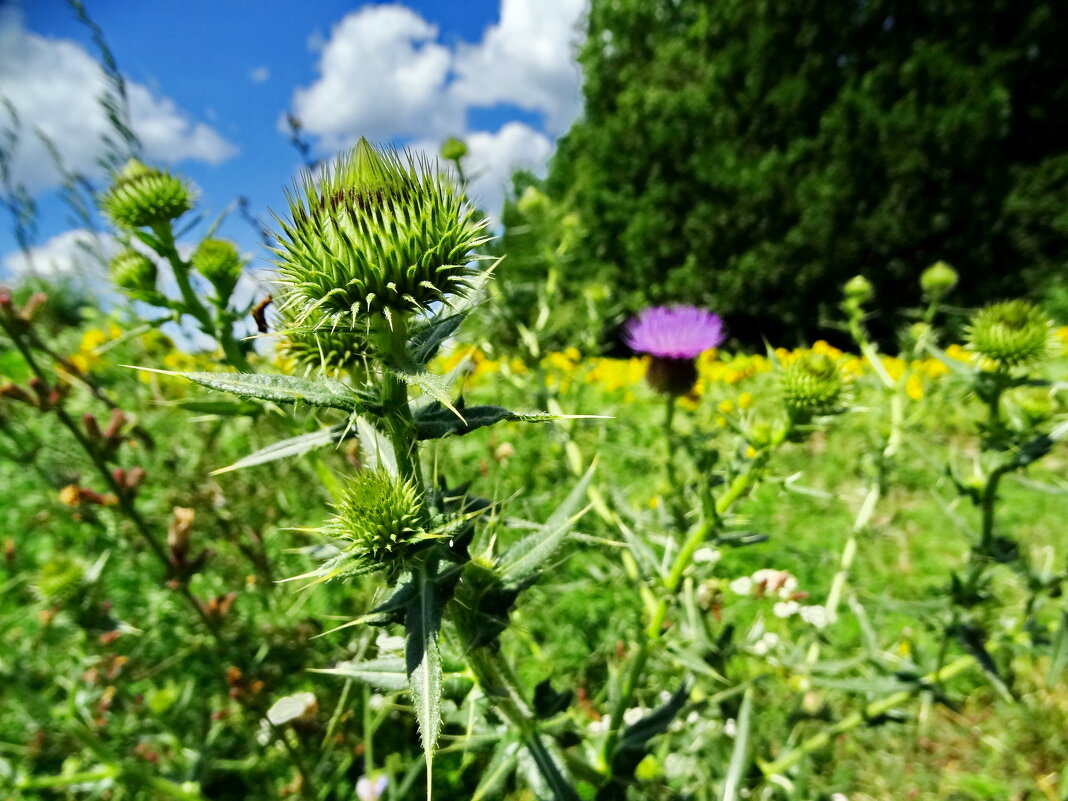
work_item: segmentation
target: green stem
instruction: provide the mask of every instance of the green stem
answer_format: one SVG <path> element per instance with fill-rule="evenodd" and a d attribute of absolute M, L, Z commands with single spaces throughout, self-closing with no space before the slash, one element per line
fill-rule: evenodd
<path fill-rule="evenodd" d="M 822 749 L 831 744 L 836 737 L 858 727 L 867 721 L 878 718 L 896 707 L 901 706 L 917 693 L 918 689 L 908 689 L 899 691 L 877 701 L 870 703 L 862 709 L 849 715 L 838 722 L 800 743 L 798 747 L 781 757 L 770 763 L 761 763 L 761 769 L 765 776 L 782 775 L 807 755 Z M 923 677 L 917 684 L 920 689 L 925 685 L 940 683 L 961 673 L 975 664 L 975 658 L 969 655 L 960 658 L 946 666 Z"/>
<path fill-rule="evenodd" d="M 153 226 L 152 229 L 160 245 L 159 252 L 170 264 L 182 298 L 184 312 L 196 319 L 202 331 L 216 340 L 222 348 L 229 363 L 241 371 L 250 371 L 250 366 L 243 351 L 233 336 L 232 322 L 224 308 L 219 310 L 217 319 L 200 300 L 192 286 L 189 278 L 190 266 L 178 253 L 171 225 L 167 222 Z"/>
<path fill-rule="evenodd" d="M 630 662 L 615 703 L 610 710 L 609 729 L 602 752 L 602 759 L 607 769 L 610 769 L 611 759 L 619 740 L 623 715 L 635 692 L 653 647 L 662 637 L 663 625 L 668 613 L 669 599 L 677 594 L 684 575 L 698 549 L 721 524 L 723 519 L 737 501 L 743 497 L 760 475 L 772 455 L 786 440 L 793 426 L 788 423 L 755 455 L 746 471 L 735 476 L 724 493 L 718 499 L 714 506 L 715 517 L 705 521 L 693 529 L 673 561 L 672 567 L 664 581 L 664 592 L 656 603 L 643 633 L 643 638 Z"/>
<path fill-rule="evenodd" d="M 386 435 L 394 449 L 399 474 L 403 480 L 411 481 L 422 490 L 425 486 L 418 451 L 418 439 L 409 404 L 407 384 L 390 370 L 382 370 L 381 398 L 384 411 L 383 420 Z M 398 313 L 392 320 L 390 326 L 382 319 L 380 329 L 380 342 L 387 357 L 401 362 L 407 360 L 407 319 Z"/>

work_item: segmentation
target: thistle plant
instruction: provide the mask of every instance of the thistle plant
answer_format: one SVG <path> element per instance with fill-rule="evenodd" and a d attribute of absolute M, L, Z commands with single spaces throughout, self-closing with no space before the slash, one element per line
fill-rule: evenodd
<path fill-rule="evenodd" d="M 239 370 L 249 370 L 249 346 L 235 338 L 234 325 L 249 313 L 250 308 L 232 308 L 232 297 L 245 264 L 233 243 L 214 238 L 211 232 L 197 247 L 188 261 L 179 254 L 174 224 L 194 207 L 195 192 L 185 179 L 132 158 L 113 177 L 110 187 L 99 197 L 100 208 L 115 225 L 124 248 L 110 262 L 109 271 L 114 284 L 133 299 L 165 311 L 170 319 L 180 323 L 186 316 L 192 318 L 202 333 L 218 342 L 231 366 Z M 179 291 L 179 298 L 168 297 L 159 287 L 156 261 L 135 248 L 135 243 L 169 264 Z M 214 290 L 206 303 L 195 283 L 198 275 Z"/>
<path fill-rule="evenodd" d="M 332 516 L 317 531 L 333 547 L 333 555 L 299 579 L 317 583 L 380 574 L 388 584 L 387 597 L 361 619 L 376 626 L 403 625 L 407 644 L 404 657 L 352 660 L 323 671 L 394 690 L 398 674 L 411 693 L 425 753 L 428 798 L 432 790 L 433 759 L 442 725 L 443 664 L 447 657 L 464 661 L 494 710 L 508 722 L 555 799 L 578 798 L 554 739 L 543 731 L 526 694 L 500 653 L 499 643 L 520 592 L 532 584 L 577 517 L 590 476 L 588 472 L 545 525 L 502 552 L 495 538 L 482 532 L 499 507 L 429 472 L 418 446 L 424 441 L 463 434 L 505 420 L 547 421 L 554 415 L 513 411 L 496 406 L 465 406 L 427 365 L 465 318 L 486 275 L 476 249 L 486 241 L 485 224 L 437 164 L 362 141 L 319 176 L 305 175 L 289 197 L 289 213 L 278 216 L 279 335 L 285 352 L 300 357 L 306 376 L 197 373 L 181 374 L 207 387 L 273 403 L 305 404 L 343 413 L 343 423 L 326 431 L 326 442 L 357 434 L 362 447 L 362 468 L 341 481 Z M 270 448 L 273 456 L 291 452 L 285 442 Z"/>

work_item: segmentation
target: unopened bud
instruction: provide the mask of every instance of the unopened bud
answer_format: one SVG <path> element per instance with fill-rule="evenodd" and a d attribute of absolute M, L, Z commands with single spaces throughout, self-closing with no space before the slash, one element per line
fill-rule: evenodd
<path fill-rule="evenodd" d="M 110 443 L 117 441 L 122 429 L 125 425 L 127 421 L 126 415 L 119 409 L 112 409 L 108 427 L 103 433 L 103 439 Z"/>
<path fill-rule="evenodd" d="M 939 261 L 929 267 L 921 274 L 920 281 L 921 288 L 925 295 L 934 301 L 943 297 L 955 287 L 958 281 L 958 273 L 944 261 Z"/>
<path fill-rule="evenodd" d="M 844 292 L 847 299 L 852 301 L 859 305 L 866 303 L 874 296 L 874 289 L 870 281 L 862 275 L 856 275 L 845 284 L 844 288 Z"/>
<path fill-rule="evenodd" d="M 103 436 L 98 423 L 94 415 L 88 412 L 83 415 L 83 423 L 90 440 L 96 442 L 103 440 Z"/>
<path fill-rule="evenodd" d="M 195 510 L 187 507 L 173 507 L 172 518 L 167 537 L 168 546 L 175 564 L 180 564 L 184 562 L 190 543 L 190 531 L 195 518 Z"/>

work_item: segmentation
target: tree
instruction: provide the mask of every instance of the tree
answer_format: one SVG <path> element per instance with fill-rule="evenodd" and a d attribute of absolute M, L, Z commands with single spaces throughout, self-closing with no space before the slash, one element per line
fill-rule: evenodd
<path fill-rule="evenodd" d="M 763 335 L 782 343 L 816 337 L 821 309 L 835 304 L 842 282 L 861 272 L 876 286 L 882 331 L 890 331 L 902 309 L 919 301 L 918 274 L 942 258 L 961 270 L 961 303 L 1039 291 L 1048 276 L 1063 274 L 1068 263 L 1068 17 L 1068 3 L 1031 0 L 862 0 L 850 3 L 751 0 L 593 0 L 580 59 L 585 75 L 585 113 L 561 141 L 546 184 L 551 197 L 567 200 L 582 218 L 583 248 L 593 260 L 578 279 L 605 275 L 630 309 L 652 302 L 698 301 L 725 315 L 734 335 L 754 343 Z"/>

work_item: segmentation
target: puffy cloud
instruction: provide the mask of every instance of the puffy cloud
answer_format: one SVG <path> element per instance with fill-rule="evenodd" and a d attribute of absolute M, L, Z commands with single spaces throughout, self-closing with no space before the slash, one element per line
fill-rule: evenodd
<path fill-rule="evenodd" d="M 463 124 L 462 110 L 443 101 L 453 55 L 435 40 L 439 30 L 415 12 L 401 5 L 371 6 L 347 15 L 336 25 L 320 52 L 320 78 L 309 87 L 296 90 L 292 108 L 307 131 L 321 137 L 324 147 L 335 149 L 351 143 L 362 135 L 374 139 L 408 138 L 459 130 Z"/>
<path fill-rule="evenodd" d="M 270 71 L 268 67 L 264 65 L 261 65 L 250 70 L 249 75 L 250 80 L 255 83 L 265 83 L 270 77 Z"/>
<path fill-rule="evenodd" d="M 547 131 L 556 134 L 566 129 L 580 109 L 580 75 L 574 53 L 579 40 L 578 21 L 586 6 L 586 0 L 502 0 L 499 23 L 490 27 L 479 44 L 460 46 L 455 56 L 454 69 L 457 77 L 451 87 L 451 95 L 464 106 L 486 107 L 499 103 L 507 103 L 545 114 Z"/>
<path fill-rule="evenodd" d="M 470 152 L 465 164 L 477 198 L 486 209 L 499 209 L 502 187 L 516 166 L 541 167 L 551 150 L 550 137 L 564 130 L 580 110 L 580 75 L 575 59 L 579 21 L 587 0 L 501 0 L 499 22 L 488 27 L 478 43 L 441 44 L 437 27 L 404 5 L 369 6 L 348 14 L 333 29 L 328 39 L 315 43 L 319 51 L 319 79 L 294 93 L 292 108 L 307 133 L 318 137 L 322 150 L 334 150 L 350 145 L 362 135 L 374 140 L 403 140 L 415 143 L 411 147 L 436 153 L 438 144 L 450 135 L 466 138 Z M 519 122 L 509 122 L 495 132 L 469 129 L 468 114 L 472 109 L 491 108 L 505 103 L 541 115 L 545 132 Z"/>
<path fill-rule="evenodd" d="M 6 273 L 17 276 L 36 275 L 47 278 L 72 278 L 85 283 L 95 282 L 104 276 L 106 262 L 119 249 L 113 236 L 84 229 L 72 229 L 59 234 L 39 245 L 31 248 L 28 254 L 18 251 L 10 252 L 3 257 L 3 265 Z"/>
<path fill-rule="evenodd" d="M 109 125 L 97 99 L 107 84 L 98 63 L 79 45 L 71 41 L 48 38 L 26 31 L 15 13 L 0 14 L 0 94 L 14 105 L 22 127 L 14 165 L 14 177 L 36 191 L 57 183 L 58 177 L 46 149 L 33 132 L 38 129 L 55 143 L 68 168 L 90 175 L 100 172 L 96 161 L 102 150 L 101 136 L 109 131 Z M 154 95 L 146 86 L 133 82 L 126 82 L 132 126 L 141 139 L 148 159 L 170 162 L 192 159 L 216 164 L 234 155 L 237 149 L 210 126 L 194 121 L 168 98 Z"/>

